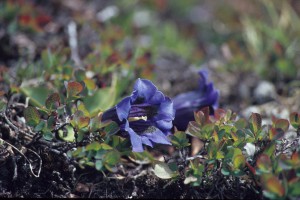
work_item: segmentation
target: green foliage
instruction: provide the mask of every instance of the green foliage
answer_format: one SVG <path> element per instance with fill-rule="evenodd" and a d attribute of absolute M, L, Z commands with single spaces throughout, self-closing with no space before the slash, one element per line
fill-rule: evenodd
<path fill-rule="evenodd" d="M 186 147 L 190 145 L 185 133 L 183 132 L 178 131 L 173 134 L 175 135 L 173 135 L 171 140 L 172 144 L 173 145 L 179 149 Z"/>
<path fill-rule="evenodd" d="M 185 183 L 198 186 L 204 181 L 209 182 L 210 174 L 221 174 L 225 177 L 229 176 L 242 178 L 247 177 L 256 181 L 260 181 L 265 198 L 278 199 L 292 198 L 297 196 L 300 192 L 295 188 L 299 185 L 300 175 L 300 156 L 299 149 L 294 149 L 291 156 L 285 153 L 276 151 L 276 145 L 280 144 L 289 128 L 289 121 L 285 119 L 278 119 L 273 116 L 271 125 L 262 125 L 261 115 L 257 113 L 253 113 L 248 120 L 242 119 L 237 119 L 234 113 L 220 109 L 216 110 L 214 116 L 210 116 L 207 111 L 207 107 L 195 113 L 195 121 L 189 123 L 187 134 L 200 139 L 205 142 L 201 155 L 196 155 L 190 163 L 188 168 L 185 173 L 186 175 Z M 298 113 L 292 113 L 290 117 L 291 124 L 298 129 L 297 121 Z M 256 163 L 255 168 L 250 163 Z M 200 156 L 202 160 L 196 160 Z M 178 145 L 175 141 L 174 145 Z"/>

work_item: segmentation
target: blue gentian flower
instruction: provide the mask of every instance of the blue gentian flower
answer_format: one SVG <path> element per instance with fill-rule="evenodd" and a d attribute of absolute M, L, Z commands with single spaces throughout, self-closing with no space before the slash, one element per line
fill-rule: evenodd
<path fill-rule="evenodd" d="M 180 94 L 172 98 L 176 112 L 174 123 L 177 129 L 181 131 L 185 131 L 189 122 L 194 120 L 194 112 L 204 107 L 209 106 L 211 113 L 218 107 L 219 90 L 215 90 L 212 82 L 207 83 L 208 76 L 208 72 L 205 70 L 200 70 L 199 73 L 200 77 L 199 82 L 199 88 L 196 90 Z"/>
<path fill-rule="evenodd" d="M 102 119 L 103 121 L 108 120 L 112 120 L 116 122 L 120 125 L 120 132 L 125 136 L 129 136 L 132 146 L 132 150 L 135 152 L 140 152 L 144 151 L 143 144 L 153 147 L 155 143 L 172 145 L 171 144 L 167 136 L 168 136 L 173 125 L 172 123 L 175 114 L 172 100 L 159 91 L 151 81 L 143 79 L 138 79 L 134 86 L 134 90 L 131 96 L 126 97 L 114 107 L 104 112 Z"/>

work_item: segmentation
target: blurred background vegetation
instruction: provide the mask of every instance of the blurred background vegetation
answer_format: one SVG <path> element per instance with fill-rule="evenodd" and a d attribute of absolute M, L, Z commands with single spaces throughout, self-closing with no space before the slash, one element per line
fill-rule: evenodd
<path fill-rule="evenodd" d="M 3 78 L 15 85 L 19 85 L 34 77 L 42 77 L 46 80 L 54 79 L 61 80 L 68 80 L 72 78 L 74 66 L 92 72 L 90 76 L 97 87 L 111 84 L 112 74 L 118 73 L 117 77 L 122 78 L 126 83 L 123 89 L 120 89 L 119 95 L 125 94 L 127 84 L 131 85 L 137 77 L 152 79 L 167 95 L 173 96 L 181 92 L 197 87 L 197 77 L 195 71 L 204 67 L 209 68 L 212 77 L 217 86 L 221 91 L 221 105 L 227 105 L 243 101 L 252 104 L 258 102 L 251 99 L 255 88 L 259 80 L 267 80 L 275 86 L 276 94 L 290 96 L 300 84 L 299 36 L 300 28 L 299 18 L 300 4 L 297 0 L 255 0 L 251 1 L 223 0 L 218 1 L 200 0 L 181 1 L 177 0 L 142 0 L 122 1 L 68 0 L 60 1 L 56 0 L 48 1 L 22 0 L 16 1 L 0 1 L 0 62 Z M 75 56 L 70 43 L 70 23 L 75 21 L 76 39 Z M 14 68 L 13 75 L 8 76 L 5 72 L 9 68 Z M 236 88 L 238 92 L 232 91 L 232 87 Z"/>

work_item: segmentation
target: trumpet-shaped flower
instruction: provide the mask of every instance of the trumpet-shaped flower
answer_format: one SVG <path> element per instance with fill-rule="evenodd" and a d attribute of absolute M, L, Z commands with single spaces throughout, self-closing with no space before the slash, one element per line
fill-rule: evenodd
<path fill-rule="evenodd" d="M 101 120 L 113 120 L 119 124 L 121 133 L 125 136 L 129 136 L 132 146 L 132 150 L 136 152 L 143 152 L 143 144 L 152 147 L 155 143 L 166 144 L 170 145 L 171 144 L 167 136 L 170 132 L 173 125 L 171 120 L 174 120 L 174 115 L 173 102 L 161 92 L 155 86 L 151 81 L 143 79 L 138 79 L 134 86 L 134 90 L 131 96 L 126 97 L 114 107 L 104 112 Z"/>
<path fill-rule="evenodd" d="M 180 94 L 176 96 L 172 99 L 173 101 L 176 112 L 174 123 L 177 129 L 181 131 L 185 131 L 189 122 L 194 120 L 194 112 L 204 107 L 209 106 L 212 113 L 216 109 L 218 105 L 219 91 L 215 89 L 212 82 L 207 82 L 208 72 L 205 70 L 200 70 L 199 73 L 200 77 L 199 82 L 199 88 L 196 90 Z"/>

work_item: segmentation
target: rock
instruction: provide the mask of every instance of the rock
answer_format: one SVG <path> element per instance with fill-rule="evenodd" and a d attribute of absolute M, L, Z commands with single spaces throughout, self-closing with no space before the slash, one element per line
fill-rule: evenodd
<path fill-rule="evenodd" d="M 259 104 L 262 104 L 275 99 L 277 95 L 275 86 L 270 82 L 266 81 L 260 81 L 254 90 L 253 95 L 254 101 Z"/>

